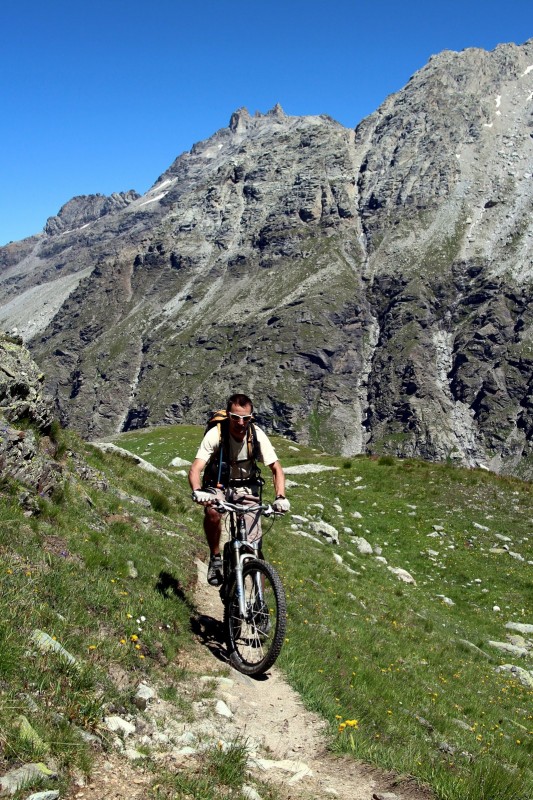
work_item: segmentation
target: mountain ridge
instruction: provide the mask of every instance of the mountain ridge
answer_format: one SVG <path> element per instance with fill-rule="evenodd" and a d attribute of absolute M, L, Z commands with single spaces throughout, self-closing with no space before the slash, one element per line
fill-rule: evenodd
<path fill-rule="evenodd" d="M 352 131 L 326 116 L 290 117 L 277 105 L 268 113 L 251 116 L 245 108 L 233 113 L 230 124 L 177 158 L 144 195 L 116 195 L 113 208 L 89 222 L 81 200 L 71 207 L 84 225 L 68 231 L 47 224 L 48 233 L 0 249 L 0 325 L 18 328 L 49 375 L 49 386 L 63 421 L 89 437 L 159 423 L 198 422 L 235 387 L 252 393 L 266 428 L 341 453 L 382 452 L 440 460 L 448 458 L 526 477 L 532 474 L 531 441 L 533 430 L 533 318 L 530 309 L 533 250 L 531 214 L 533 39 L 523 45 L 440 53 Z"/>

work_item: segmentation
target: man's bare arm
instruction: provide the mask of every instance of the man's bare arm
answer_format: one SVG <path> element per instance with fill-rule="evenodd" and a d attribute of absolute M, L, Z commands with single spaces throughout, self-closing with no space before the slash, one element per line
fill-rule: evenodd
<path fill-rule="evenodd" d="M 207 462 L 201 459 L 197 458 L 193 461 L 189 471 L 188 478 L 190 486 L 193 491 L 200 489 L 202 484 L 201 474 Z"/>
<path fill-rule="evenodd" d="M 280 495 L 285 496 L 285 476 L 281 465 L 279 461 L 275 461 L 275 462 L 269 465 L 273 475 L 274 486 L 276 497 Z"/>

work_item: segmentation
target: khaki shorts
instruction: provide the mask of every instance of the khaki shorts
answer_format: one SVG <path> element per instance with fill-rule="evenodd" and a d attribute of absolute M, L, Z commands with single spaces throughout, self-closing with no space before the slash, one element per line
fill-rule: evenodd
<path fill-rule="evenodd" d="M 227 493 L 220 489 L 210 489 L 220 502 L 226 500 L 232 503 L 241 503 L 244 505 L 254 505 L 260 502 L 259 497 L 255 495 L 245 493 L 238 490 L 229 490 Z M 252 543 L 260 542 L 262 536 L 261 525 L 261 516 L 259 512 L 253 512 L 245 515 L 245 519 L 248 541 Z M 230 521 L 229 514 L 222 515 L 222 538 L 224 542 L 230 538 Z"/>

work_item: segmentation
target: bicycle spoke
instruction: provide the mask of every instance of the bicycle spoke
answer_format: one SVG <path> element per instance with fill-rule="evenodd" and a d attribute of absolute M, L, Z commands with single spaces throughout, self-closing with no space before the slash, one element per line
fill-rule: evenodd
<path fill-rule="evenodd" d="M 226 608 L 225 622 L 231 653 L 231 657 L 237 668 L 248 674 L 259 674 L 272 665 L 279 654 L 285 633 L 285 599 L 281 583 L 274 569 L 267 563 L 254 560 L 246 564 L 243 573 L 243 582 L 246 613 L 242 618 L 236 596 L 236 588 Z"/>

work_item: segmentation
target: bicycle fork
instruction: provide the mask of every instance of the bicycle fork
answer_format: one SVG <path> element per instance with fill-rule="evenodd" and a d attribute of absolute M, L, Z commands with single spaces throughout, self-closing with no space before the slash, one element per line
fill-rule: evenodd
<path fill-rule="evenodd" d="M 241 615 L 245 620 L 247 615 L 246 600 L 244 589 L 243 574 L 243 568 L 246 561 L 250 559 L 258 558 L 258 553 L 255 547 L 252 552 L 240 552 L 243 544 L 241 541 L 235 540 L 233 543 L 234 555 L 234 568 L 236 583 L 236 592 L 239 604 L 239 610 Z M 263 588 L 260 576 L 256 572 L 253 576 L 256 596 L 263 602 Z"/>

